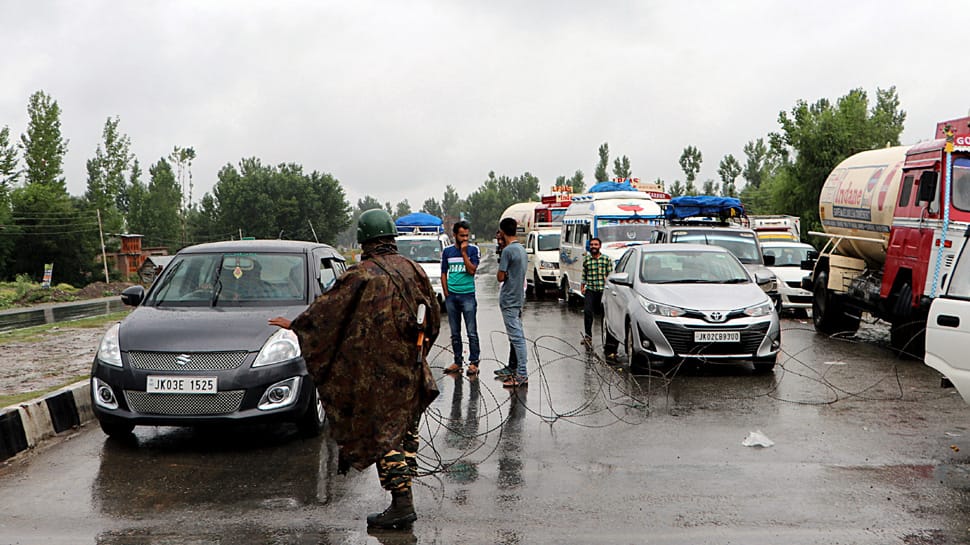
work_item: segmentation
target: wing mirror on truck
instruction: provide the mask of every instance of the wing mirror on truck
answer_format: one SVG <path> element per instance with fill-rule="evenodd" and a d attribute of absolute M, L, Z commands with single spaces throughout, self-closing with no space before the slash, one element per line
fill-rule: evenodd
<path fill-rule="evenodd" d="M 933 171 L 925 171 L 920 175 L 919 186 L 919 194 L 918 201 L 930 203 L 934 201 L 937 193 L 938 174 Z"/>
<path fill-rule="evenodd" d="M 816 250 L 809 250 L 807 253 L 807 259 L 800 261 L 800 269 L 810 271 L 814 270 L 814 268 L 819 256 L 819 252 Z"/>

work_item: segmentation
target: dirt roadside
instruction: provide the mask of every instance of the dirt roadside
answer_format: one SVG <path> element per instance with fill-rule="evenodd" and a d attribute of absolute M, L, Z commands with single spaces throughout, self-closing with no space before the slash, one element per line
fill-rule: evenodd
<path fill-rule="evenodd" d="M 56 327 L 39 334 L 37 338 L 26 341 L 12 341 L 0 345 L 3 355 L 0 359 L 0 395 L 11 395 L 45 390 L 64 385 L 76 378 L 88 375 L 101 338 L 105 332 L 112 324 L 108 323 L 101 326 L 92 328 L 73 327 L 66 325 Z"/>

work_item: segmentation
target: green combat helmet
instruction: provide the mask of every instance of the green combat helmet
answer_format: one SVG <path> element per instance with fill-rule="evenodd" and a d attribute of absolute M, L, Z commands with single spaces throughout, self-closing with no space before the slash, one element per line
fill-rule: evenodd
<path fill-rule="evenodd" d="M 371 209 L 362 213 L 358 220 L 357 235 L 357 239 L 358 243 L 362 243 L 378 237 L 391 236 L 396 236 L 397 230 L 394 222 L 389 214 L 385 211 L 381 209 Z"/>

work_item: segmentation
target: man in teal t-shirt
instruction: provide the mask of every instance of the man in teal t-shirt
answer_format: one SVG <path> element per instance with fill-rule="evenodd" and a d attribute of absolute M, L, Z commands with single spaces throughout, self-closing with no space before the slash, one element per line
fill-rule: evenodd
<path fill-rule="evenodd" d="M 463 362 L 461 331 L 461 323 L 464 318 L 469 347 L 469 364 L 467 372 L 469 376 L 477 375 L 479 371 L 480 348 L 477 327 L 477 301 L 475 295 L 475 274 L 480 261 L 480 253 L 478 247 L 469 243 L 470 224 L 463 220 L 454 224 L 453 229 L 455 244 L 445 249 L 442 254 L 441 283 L 445 298 L 445 303 L 451 334 L 452 348 L 454 356 L 453 364 L 445 369 L 445 373 L 460 373 Z"/>

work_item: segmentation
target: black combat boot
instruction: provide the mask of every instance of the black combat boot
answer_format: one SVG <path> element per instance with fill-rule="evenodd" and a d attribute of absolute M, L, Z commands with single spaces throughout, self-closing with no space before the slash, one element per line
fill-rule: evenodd
<path fill-rule="evenodd" d="M 384 529 L 402 529 L 410 527 L 412 523 L 416 520 L 417 516 L 414 510 L 412 493 L 410 488 L 404 491 L 398 491 L 392 492 L 392 502 L 390 506 L 381 513 L 373 513 L 367 516 L 368 527 Z"/>

